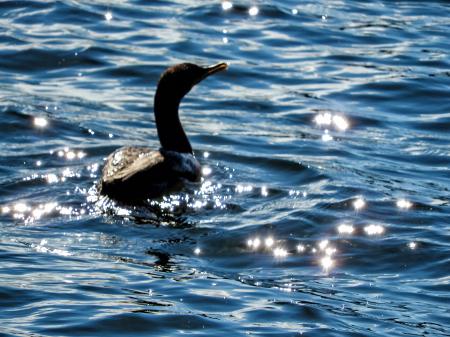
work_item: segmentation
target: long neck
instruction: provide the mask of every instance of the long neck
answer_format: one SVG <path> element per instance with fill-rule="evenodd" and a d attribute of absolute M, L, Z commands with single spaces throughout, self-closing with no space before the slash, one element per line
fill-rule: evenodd
<path fill-rule="evenodd" d="M 154 104 L 154 111 L 157 130 L 158 135 L 161 145 L 164 150 L 173 151 L 184 153 L 192 153 L 192 148 L 188 139 L 179 120 L 178 110 L 181 98 L 174 97 L 165 91 L 158 87 L 155 95 Z"/>

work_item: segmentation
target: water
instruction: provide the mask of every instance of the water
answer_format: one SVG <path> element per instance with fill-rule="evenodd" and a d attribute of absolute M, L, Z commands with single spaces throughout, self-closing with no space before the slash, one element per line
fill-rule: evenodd
<path fill-rule="evenodd" d="M 150 336 L 298 336 L 449 336 L 450 288 L 449 134 L 450 118 L 450 4 L 445 1 L 284 1 L 233 2 L 232 9 L 217 1 L 1 1 L 0 6 L 0 120 L 1 124 L 0 191 L 0 336 Z M 183 191 L 138 208 L 118 205 L 97 196 L 95 188 L 105 156 L 124 144 L 158 146 L 151 104 L 158 76 L 169 65 L 186 61 L 207 65 L 225 60 L 230 63 L 229 71 L 214 76 L 199 85 L 183 100 L 181 117 L 199 159 L 205 167 L 203 183 L 187 185 Z"/>

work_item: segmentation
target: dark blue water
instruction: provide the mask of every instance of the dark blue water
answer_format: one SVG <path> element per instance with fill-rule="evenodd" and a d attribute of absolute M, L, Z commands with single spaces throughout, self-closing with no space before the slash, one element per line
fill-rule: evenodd
<path fill-rule="evenodd" d="M 0 10 L 0 336 L 299 336 L 450 336 L 450 133 L 450 5 L 448 1 L 274 1 L 234 2 L 230 9 L 219 1 L 2 1 Z M 186 186 L 182 191 L 139 207 L 123 206 L 98 196 L 95 186 L 105 157 L 121 145 L 159 146 L 152 112 L 153 96 L 159 75 L 167 66 L 186 61 L 207 65 L 222 61 L 230 62 L 229 71 L 214 76 L 197 86 L 182 103 L 181 118 L 206 175 L 201 183 Z"/>

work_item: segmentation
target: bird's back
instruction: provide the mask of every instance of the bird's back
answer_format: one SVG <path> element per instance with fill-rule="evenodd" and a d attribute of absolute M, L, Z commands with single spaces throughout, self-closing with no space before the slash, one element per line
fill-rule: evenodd
<path fill-rule="evenodd" d="M 153 198 L 161 195 L 176 186 L 184 179 L 193 181 L 198 180 L 200 173 L 200 166 L 195 158 L 189 154 L 181 154 L 168 151 L 154 151 L 147 147 L 124 147 L 117 150 L 108 156 L 102 174 L 102 178 L 100 184 L 100 193 L 107 195 L 115 199 L 126 201 L 131 201 L 146 198 Z"/>

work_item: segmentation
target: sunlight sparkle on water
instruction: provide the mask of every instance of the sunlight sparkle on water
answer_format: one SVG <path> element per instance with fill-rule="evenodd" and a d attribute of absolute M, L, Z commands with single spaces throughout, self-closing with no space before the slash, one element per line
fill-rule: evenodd
<path fill-rule="evenodd" d="M 14 211 L 21 213 L 23 213 L 29 210 L 30 210 L 30 206 L 29 208 L 25 203 L 16 203 L 14 206 Z"/>
<path fill-rule="evenodd" d="M 409 241 L 408 246 L 411 250 L 414 250 L 417 246 L 416 242 L 410 242 Z"/>
<path fill-rule="evenodd" d="M 232 8 L 233 6 L 232 2 L 228 1 L 224 1 L 223 3 L 222 1 L 222 9 L 224 10 L 228 10 Z"/>
<path fill-rule="evenodd" d="M 249 239 L 247 242 L 248 246 L 251 248 L 256 250 L 260 246 L 261 242 L 259 238 L 254 238 L 256 239 Z"/>
<path fill-rule="evenodd" d="M 334 126 L 335 129 L 340 131 L 344 131 L 348 129 L 349 125 L 349 123 L 347 119 L 343 116 L 335 114 L 333 114 L 329 112 L 324 112 L 326 113 L 322 113 L 315 116 L 314 121 L 318 126 Z"/>
<path fill-rule="evenodd" d="M 259 11 L 258 7 L 254 6 L 252 6 L 249 10 L 249 15 L 252 16 L 256 16 L 259 12 Z"/>
<path fill-rule="evenodd" d="M 48 121 L 45 118 L 41 117 L 35 117 L 34 120 L 34 124 L 37 128 L 38 127 L 42 128 L 47 126 L 48 125 Z"/>
<path fill-rule="evenodd" d="M 325 142 L 332 141 L 333 139 L 333 137 L 329 134 L 329 130 L 326 129 L 324 132 L 324 134 L 322 136 L 322 140 Z"/>
<path fill-rule="evenodd" d="M 62 176 L 65 178 L 81 177 L 80 176 L 80 175 L 76 173 L 72 170 L 69 168 L 65 168 L 62 172 Z"/>
<path fill-rule="evenodd" d="M 327 256 L 331 256 L 337 252 L 336 248 L 332 247 L 328 247 L 325 249 L 325 253 Z"/>
<path fill-rule="evenodd" d="M 271 237 L 267 237 L 265 240 L 265 246 L 269 248 L 273 246 L 274 242 L 273 238 Z"/>
<path fill-rule="evenodd" d="M 59 211 L 61 215 L 72 215 L 73 211 L 74 211 L 73 207 L 69 207 L 61 206 L 63 207 L 59 207 Z"/>
<path fill-rule="evenodd" d="M 307 192 L 305 191 L 302 192 L 298 190 L 289 190 L 289 195 L 292 196 L 296 196 L 303 195 L 301 196 L 305 197 L 307 196 Z"/>
<path fill-rule="evenodd" d="M 92 172 L 90 173 L 95 173 L 99 168 L 99 164 L 97 163 L 95 163 L 86 167 L 88 171 Z"/>
<path fill-rule="evenodd" d="M 364 226 L 364 231 L 365 231 L 367 235 L 379 235 L 384 233 L 384 227 L 380 225 L 379 225 L 372 224 L 365 227 Z"/>
<path fill-rule="evenodd" d="M 293 15 L 297 15 L 298 14 L 298 10 L 294 8 L 295 9 L 291 9 L 293 10 L 291 11 Z"/>
<path fill-rule="evenodd" d="M 332 120 L 332 116 L 331 113 L 326 112 L 328 113 L 319 114 L 316 116 L 314 120 L 319 126 L 324 125 L 330 125 Z"/>
<path fill-rule="evenodd" d="M 351 225 L 347 224 L 342 224 L 338 226 L 337 230 L 339 234 L 347 234 L 349 235 L 353 233 L 354 229 L 355 228 Z"/>
<path fill-rule="evenodd" d="M 302 244 L 298 244 L 296 248 L 297 248 L 297 252 L 302 253 L 305 251 L 306 247 Z"/>
<path fill-rule="evenodd" d="M 56 174 L 50 173 L 45 176 L 45 179 L 48 181 L 46 182 L 50 184 L 54 183 L 57 183 L 59 180 Z"/>
<path fill-rule="evenodd" d="M 82 151 L 78 151 L 78 152 L 72 150 L 67 147 L 66 147 L 62 150 L 58 150 L 56 153 L 58 157 L 64 157 L 68 160 L 73 160 L 76 158 L 81 159 L 85 157 L 86 155 L 86 153 Z M 53 152 L 54 151 L 50 152 L 53 153 Z"/>
<path fill-rule="evenodd" d="M 412 203 L 409 201 L 405 199 L 399 199 L 396 203 L 397 207 L 403 209 L 408 209 L 412 207 Z"/>
<path fill-rule="evenodd" d="M 210 167 L 206 166 L 205 166 L 203 167 L 202 168 L 202 174 L 203 176 L 207 176 L 211 174 L 212 170 Z"/>
<path fill-rule="evenodd" d="M 10 206 L 4 206 L 2 210 L 4 214 L 11 212 L 13 212 L 12 216 L 16 219 L 20 219 L 25 221 L 25 223 L 30 223 L 41 218 L 41 217 L 54 211 L 55 210 L 59 210 L 57 202 L 51 202 L 37 205 L 33 206 L 33 205 L 30 206 L 23 202 L 19 202 L 15 204 Z"/>
<path fill-rule="evenodd" d="M 349 126 L 348 122 L 347 121 L 344 117 L 336 115 L 334 115 L 333 118 L 333 122 L 337 129 L 342 130 L 340 131 L 345 131 Z"/>
<path fill-rule="evenodd" d="M 104 15 L 105 18 L 108 22 L 112 20 L 113 16 L 111 11 L 107 11 Z"/>
<path fill-rule="evenodd" d="M 72 255 L 71 253 L 66 250 L 57 248 L 53 249 L 47 247 L 45 246 L 49 243 L 48 242 L 46 239 L 42 239 L 40 243 L 38 244 L 32 244 L 31 247 L 35 249 L 37 252 L 42 253 L 49 253 L 58 255 L 63 256 L 68 256 Z"/>
<path fill-rule="evenodd" d="M 327 271 L 333 266 L 334 262 L 331 258 L 331 257 L 327 255 L 328 256 L 323 257 L 320 261 L 320 263 L 322 267 L 325 271 Z"/>
<path fill-rule="evenodd" d="M 279 247 L 278 247 L 273 250 L 273 254 L 274 256 L 279 258 L 284 257 L 286 257 L 288 255 L 288 251 L 286 249 Z"/>
<path fill-rule="evenodd" d="M 51 213 L 58 205 L 56 202 L 49 202 L 51 203 L 42 204 L 33 209 L 32 213 L 31 213 L 34 219 L 34 220 L 39 219 L 44 215 Z"/>
<path fill-rule="evenodd" d="M 262 186 L 264 187 L 261 187 L 261 194 L 263 197 L 267 197 L 268 195 L 268 191 L 266 186 Z"/>
<path fill-rule="evenodd" d="M 328 245 L 329 244 L 329 240 L 323 240 L 319 242 L 319 246 L 320 250 L 324 250 Z"/>
<path fill-rule="evenodd" d="M 353 208 L 354 206 L 355 210 L 359 210 L 363 208 L 366 204 L 364 199 L 362 198 L 357 198 L 353 203 Z"/>
<path fill-rule="evenodd" d="M 201 249 L 197 247 L 197 248 L 194 249 L 194 251 L 195 255 L 199 255 L 201 253 Z"/>
<path fill-rule="evenodd" d="M 240 185 L 240 184 L 236 186 L 235 191 L 238 193 L 247 192 L 251 192 L 253 189 L 254 188 L 250 185 Z"/>

